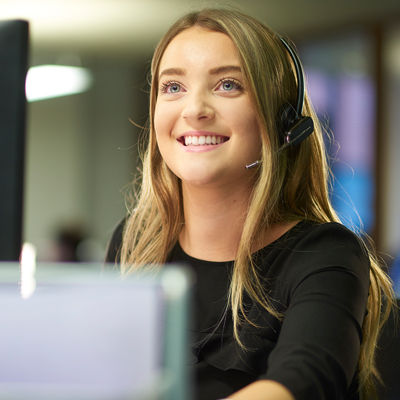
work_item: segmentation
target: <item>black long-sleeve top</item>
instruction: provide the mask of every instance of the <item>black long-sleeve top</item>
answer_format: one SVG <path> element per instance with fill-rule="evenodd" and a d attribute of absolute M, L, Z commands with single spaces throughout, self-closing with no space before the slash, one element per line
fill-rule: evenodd
<path fill-rule="evenodd" d="M 194 301 L 193 354 L 191 367 L 197 379 L 196 400 L 211 400 L 226 397 L 257 379 L 271 379 L 281 383 L 291 391 L 297 400 L 321 400 L 358 399 L 357 363 L 362 336 L 361 328 L 366 312 L 366 304 L 368 295 L 370 263 L 365 247 L 351 231 L 337 223 L 317 224 L 309 222 L 301 222 L 280 238 L 253 255 L 266 290 L 276 310 L 284 315 L 282 320 L 275 318 L 262 307 L 245 296 L 245 300 L 248 317 L 256 326 L 245 321 L 240 330 L 240 337 L 247 350 L 241 349 L 233 338 L 232 312 L 227 307 L 227 292 L 234 262 L 212 262 L 195 259 L 184 253 L 178 243 L 170 258 L 169 262 L 184 262 L 192 266 L 197 276 L 196 292 Z M 108 261 L 114 260 L 121 241 L 121 228 L 115 234 L 109 248 Z"/>

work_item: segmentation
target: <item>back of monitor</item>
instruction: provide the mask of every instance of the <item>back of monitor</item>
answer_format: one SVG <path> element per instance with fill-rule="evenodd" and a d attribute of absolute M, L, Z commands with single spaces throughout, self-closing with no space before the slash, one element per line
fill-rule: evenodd
<path fill-rule="evenodd" d="M 25 137 L 25 114 L 26 110 L 25 81 L 27 71 L 28 49 L 28 25 L 27 21 L 10 20 L 8 21 L 0 21 L 0 260 L 7 261 L 18 260 L 20 255 L 22 238 L 22 226 L 24 159 Z"/>
<path fill-rule="evenodd" d="M 0 338 L 0 398 L 19 400 L 26 398 L 64 400 L 72 398 L 86 400 L 127 399 L 150 400 L 185 400 L 189 398 L 189 381 L 185 367 L 187 342 L 186 324 L 188 312 L 189 281 L 187 274 L 180 269 L 170 268 L 155 279 L 131 278 L 123 281 L 115 274 L 102 272 L 101 279 L 92 280 L 93 265 L 89 274 L 79 273 L 76 280 L 73 273 L 65 275 L 65 265 L 62 265 L 64 273 L 62 280 L 54 278 L 54 271 L 47 280 L 43 277 L 37 280 L 35 293 L 28 299 L 22 299 L 19 293 L 19 286 L 8 277 L 1 285 L 0 296 L 1 321 Z"/>

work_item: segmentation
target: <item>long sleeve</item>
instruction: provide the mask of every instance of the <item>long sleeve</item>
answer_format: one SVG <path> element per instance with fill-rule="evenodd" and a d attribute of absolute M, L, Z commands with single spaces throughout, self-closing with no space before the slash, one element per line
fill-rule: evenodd
<path fill-rule="evenodd" d="M 339 224 L 325 224 L 312 230 L 294 246 L 281 274 L 276 293 L 281 293 L 281 301 L 285 301 L 288 305 L 276 346 L 269 356 L 267 373 L 260 377 L 278 381 L 287 387 L 298 400 L 303 399 L 344 399 L 355 373 L 362 338 L 361 329 L 365 314 L 369 283 L 369 261 L 365 250 L 355 235 Z"/>

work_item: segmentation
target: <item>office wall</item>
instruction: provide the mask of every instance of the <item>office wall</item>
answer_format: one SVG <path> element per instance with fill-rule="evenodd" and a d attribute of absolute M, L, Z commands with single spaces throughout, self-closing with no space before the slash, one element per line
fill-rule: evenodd
<path fill-rule="evenodd" d="M 90 65 L 94 75 L 94 86 L 86 93 L 29 103 L 28 113 L 24 240 L 32 243 L 38 248 L 38 260 L 54 259 L 55 239 L 61 231 L 79 230 L 96 244 L 99 252 L 103 251 L 114 226 L 126 213 L 123 189 L 132 179 L 136 166 L 137 151 L 135 144 L 140 130 L 132 125 L 129 118 L 135 121 L 140 120 L 142 107 L 147 108 L 147 95 L 140 90 L 139 83 L 144 80 L 144 73 L 133 65 L 127 63 L 99 60 Z"/>

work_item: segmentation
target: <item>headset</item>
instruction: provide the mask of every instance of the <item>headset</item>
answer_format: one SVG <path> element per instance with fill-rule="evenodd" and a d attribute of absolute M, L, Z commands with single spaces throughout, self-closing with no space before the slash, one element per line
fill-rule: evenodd
<path fill-rule="evenodd" d="M 278 35 L 277 36 L 280 40 L 287 50 L 290 56 L 293 61 L 296 73 L 298 90 L 296 104 L 295 108 L 291 103 L 281 110 L 278 117 L 278 124 L 281 147 L 276 151 L 279 153 L 289 147 L 293 147 L 298 145 L 313 133 L 314 129 L 314 123 L 311 117 L 305 116 L 302 115 L 303 110 L 305 90 L 304 79 L 304 72 L 298 56 L 296 52 L 285 39 Z M 259 159 L 253 163 L 245 166 L 247 170 L 248 170 L 259 165 L 261 161 Z"/>
<path fill-rule="evenodd" d="M 278 124 L 280 120 L 280 130 L 281 142 L 284 145 L 277 151 L 281 151 L 290 146 L 297 146 L 309 136 L 311 135 L 314 130 L 314 124 L 312 118 L 307 116 L 302 116 L 304 101 L 304 73 L 298 55 L 285 39 L 278 35 L 277 35 L 280 40 L 287 50 L 290 55 L 295 67 L 297 78 L 297 84 L 298 88 L 296 105 L 295 109 L 292 104 L 287 106 L 280 112 L 278 119 Z"/>

